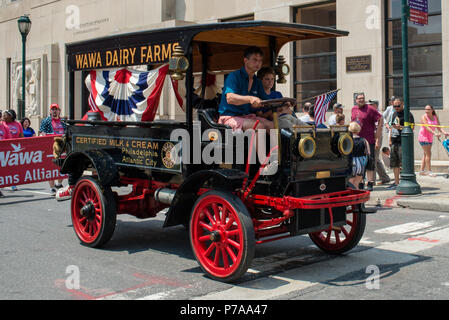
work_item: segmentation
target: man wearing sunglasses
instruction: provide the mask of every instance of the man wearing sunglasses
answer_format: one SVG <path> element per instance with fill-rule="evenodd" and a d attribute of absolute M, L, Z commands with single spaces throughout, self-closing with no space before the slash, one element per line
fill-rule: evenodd
<path fill-rule="evenodd" d="M 400 177 L 400 171 L 402 163 L 401 133 L 404 125 L 404 104 L 402 98 L 397 97 L 393 102 L 394 112 L 391 119 L 390 123 L 391 131 L 391 146 L 390 163 L 390 167 L 393 169 L 395 182 L 387 188 L 391 190 L 396 190 L 399 183 Z M 409 112 L 410 122 L 414 124 L 414 118 L 411 112 Z"/>

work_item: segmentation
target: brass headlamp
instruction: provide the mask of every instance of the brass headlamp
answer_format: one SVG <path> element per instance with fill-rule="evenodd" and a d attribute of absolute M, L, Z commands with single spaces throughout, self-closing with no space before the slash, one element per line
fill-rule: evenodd
<path fill-rule="evenodd" d="M 338 140 L 338 149 L 341 154 L 345 156 L 346 156 L 350 155 L 353 149 L 353 140 L 350 134 L 346 133 L 344 134 L 340 134 Z"/>
<path fill-rule="evenodd" d="M 187 58 L 186 58 L 184 54 L 184 50 L 178 45 L 177 45 L 174 50 L 172 55 L 169 61 L 169 69 L 171 73 L 171 76 L 173 80 L 182 80 L 184 79 L 184 75 L 187 71 L 189 67 L 189 62 Z"/>
<path fill-rule="evenodd" d="M 287 82 L 286 77 L 290 72 L 290 67 L 287 63 L 286 65 L 286 58 L 285 60 L 284 56 L 281 55 L 279 56 L 278 56 L 276 65 L 275 70 L 275 71 L 278 76 L 278 78 L 277 83 L 282 84 L 286 83 Z"/>
<path fill-rule="evenodd" d="M 301 157 L 305 159 L 309 159 L 313 157 L 315 155 L 316 151 L 316 143 L 314 138 L 310 135 L 306 134 L 307 135 L 301 135 L 301 136 L 298 142 L 298 152 Z"/>

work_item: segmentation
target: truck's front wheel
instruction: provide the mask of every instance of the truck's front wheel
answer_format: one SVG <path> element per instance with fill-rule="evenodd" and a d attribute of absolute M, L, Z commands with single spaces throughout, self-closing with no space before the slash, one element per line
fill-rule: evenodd
<path fill-rule="evenodd" d="M 113 193 L 109 187 L 102 187 L 97 180 L 91 177 L 82 177 L 77 183 L 73 191 L 71 206 L 71 213 L 72 221 L 75 232 L 82 244 L 91 247 L 100 247 L 110 240 L 114 231 L 116 223 L 116 202 Z"/>
<path fill-rule="evenodd" d="M 246 208 L 240 199 L 231 193 L 216 191 L 209 191 L 202 195 L 195 203 L 191 217 L 190 228 L 190 237 L 193 250 L 196 258 L 203 270 L 213 279 L 225 282 L 231 282 L 237 279 L 246 272 L 253 258 L 255 249 L 255 239 L 253 223 Z"/>

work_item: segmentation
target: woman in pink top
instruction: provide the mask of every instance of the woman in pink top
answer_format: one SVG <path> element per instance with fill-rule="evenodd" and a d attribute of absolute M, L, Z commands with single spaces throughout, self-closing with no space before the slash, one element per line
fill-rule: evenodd
<path fill-rule="evenodd" d="M 19 138 L 23 138 L 23 129 L 21 124 L 17 121 L 16 120 L 16 114 L 14 110 L 7 110 L 3 112 L 3 116 L 4 124 L 8 127 L 11 139 Z"/>
<path fill-rule="evenodd" d="M 442 132 L 445 136 L 449 135 L 449 134 L 441 128 L 436 127 L 422 126 L 419 132 L 418 140 L 423 149 L 424 154 L 422 159 L 420 175 L 424 175 L 435 176 L 431 170 L 431 151 L 433 140 L 434 135 L 439 138 Z M 421 118 L 421 124 L 428 125 L 441 125 L 434 109 L 430 104 L 425 107 L 425 114 Z M 426 168 L 428 169 L 426 172 Z"/>

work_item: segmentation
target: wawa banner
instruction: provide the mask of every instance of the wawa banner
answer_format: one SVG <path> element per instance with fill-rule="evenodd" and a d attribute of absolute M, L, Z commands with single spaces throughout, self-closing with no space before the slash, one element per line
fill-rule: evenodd
<path fill-rule="evenodd" d="M 55 135 L 50 136 L 36 137 L 27 138 L 2 140 L 0 142 L 0 188 L 4 187 L 20 185 L 67 178 L 67 176 L 60 175 L 60 168 L 53 163 L 53 144 Z"/>

